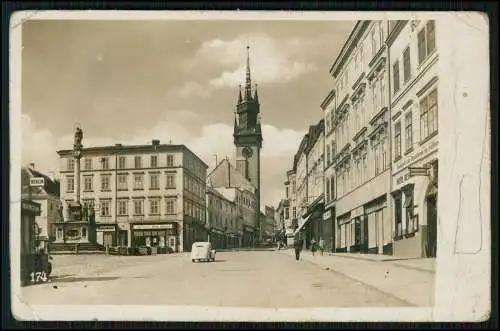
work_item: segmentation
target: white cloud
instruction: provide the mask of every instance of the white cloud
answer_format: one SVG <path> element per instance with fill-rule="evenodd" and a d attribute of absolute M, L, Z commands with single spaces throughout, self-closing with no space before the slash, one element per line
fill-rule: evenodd
<path fill-rule="evenodd" d="M 203 86 L 200 84 L 196 82 L 192 81 L 190 81 L 181 86 L 174 90 L 180 96 L 184 98 L 189 98 L 194 96 L 197 97 L 206 97 L 210 95 L 213 89 L 209 86 Z"/>
<path fill-rule="evenodd" d="M 280 41 L 263 34 L 257 35 L 243 35 L 231 40 L 226 40 L 216 39 L 204 42 L 192 60 L 193 62 L 201 65 L 208 62 L 219 66 L 226 69 L 217 77 L 212 78 L 208 83 L 215 87 L 224 87 L 229 86 L 233 87 L 245 81 L 245 70 L 246 46 L 250 44 L 250 56 L 252 75 L 254 81 L 261 83 L 278 83 L 287 82 L 297 78 L 304 74 L 317 70 L 316 66 L 302 58 L 303 53 L 296 47 L 296 43 L 291 42 L 287 40 Z"/>
<path fill-rule="evenodd" d="M 90 136 L 84 132 L 83 143 L 85 147 L 111 145 L 116 143 L 129 144 L 150 144 L 152 139 L 160 139 L 161 142 L 166 143 L 171 139 L 174 144 L 184 144 L 194 152 L 209 165 L 211 170 L 215 163 L 215 154 L 219 161 L 226 156 L 232 159 L 234 151 L 232 126 L 222 123 L 206 124 L 197 135 L 189 134 L 179 122 L 179 117 L 171 114 L 182 114 L 190 116 L 189 111 L 169 112 L 169 119 L 157 122 L 153 127 L 141 129 L 136 132 L 117 137 L 102 137 Z M 274 204 L 279 200 L 282 189 L 282 182 L 286 172 L 292 165 L 291 160 L 304 133 L 290 129 L 280 129 L 270 125 L 263 125 L 263 132 L 264 140 L 262 154 L 262 204 Z M 56 151 L 62 149 L 71 149 L 73 141 L 73 134 L 69 133 L 61 137 L 54 136 L 50 131 L 38 128 L 29 115 L 22 114 L 22 161 L 24 165 L 34 160 L 38 169 L 46 173 L 53 171 L 58 172 L 59 161 Z"/>

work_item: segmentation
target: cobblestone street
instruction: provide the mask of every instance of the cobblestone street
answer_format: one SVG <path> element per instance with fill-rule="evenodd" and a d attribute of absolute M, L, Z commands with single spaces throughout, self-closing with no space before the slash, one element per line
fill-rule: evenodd
<path fill-rule="evenodd" d="M 96 255 L 66 256 L 54 256 L 54 273 L 51 283 L 29 286 L 22 289 L 23 300 L 32 304 L 58 304 L 71 305 L 75 304 L 174 305 L 198 305 L 271 308 L 278 307 L 289 308 L 316 307 L 413 306 L 411 303 L 347 277 L 333 269 L 327 270 L 305 260 L 297 261 L 290 256 L 273 251 L 234 251 L 236 252 L 218 252 L 216 262 L 208 263 L 192 263 L 186 253 L 177 254 L 137 257 Z"/>

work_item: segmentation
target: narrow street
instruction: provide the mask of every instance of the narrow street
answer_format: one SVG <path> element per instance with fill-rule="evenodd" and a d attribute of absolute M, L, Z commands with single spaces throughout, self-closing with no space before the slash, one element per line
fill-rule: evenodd
<path fill-rule="evenodd" d="M 218 252 L 216 262 L 192 263 L 187 253 L 151 256 L 108 256 L 102 255 L 54 256 L 54 273 L 50 283 L 29 286 L 22 289 L 23 300 L 32 304 L 85 305 L 121 304 L 126 305 L 198 305 L 269 308 L 340 307 L 359 307 L 412 306 L 412 304 L 345 276 L 332 269 L 326 270 L 305 260 L 296 261 L 292 256 L 272 251 L 234 251 L 236 252 Z"/>

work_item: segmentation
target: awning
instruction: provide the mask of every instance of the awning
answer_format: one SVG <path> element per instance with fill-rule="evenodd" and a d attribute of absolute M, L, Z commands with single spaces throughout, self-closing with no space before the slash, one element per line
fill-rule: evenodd
<path fill-rule="evenodd" d="M 306 225 L 310 220 L 311 219 L 311 215 L 307 217 L 302 223 L 302 225 L 300 225 L 294 233 L 295 234 L 299 233 Z"/>

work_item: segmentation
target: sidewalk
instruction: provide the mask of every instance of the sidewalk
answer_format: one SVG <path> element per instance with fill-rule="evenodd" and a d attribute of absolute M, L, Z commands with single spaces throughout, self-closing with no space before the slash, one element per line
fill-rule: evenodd
<path fill-rule="evenodd" d="M 301 261 L 297 261 L 298 264 L 304 261 L 315 264 L 326 270 L 331 270 L 342 274 L 350 278 L 406 301 L 417 306 L 434 306 L 434 284 L 435 274 L 429 270 L 432 261 L 403 260 L 387 259 L 389 257 L 363 256 L 356 254 L 351 254 L 341 253 L 329 255 L 325 253 L 322 257 L 321 254 L 312 255 L 311 251 L 303 251 L 301 254 Z M 290 249 L 278 250 L 276 252 L 295 258 L 294 251 Z"/>

